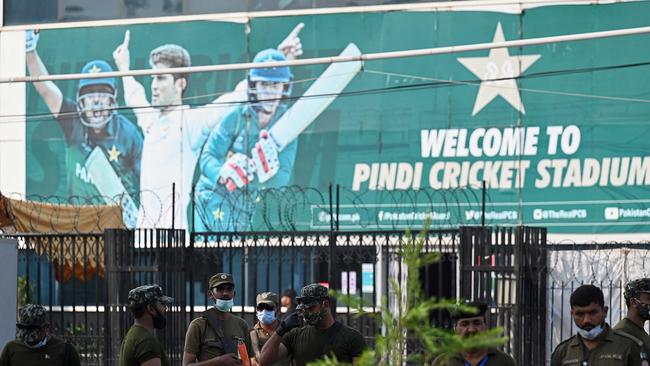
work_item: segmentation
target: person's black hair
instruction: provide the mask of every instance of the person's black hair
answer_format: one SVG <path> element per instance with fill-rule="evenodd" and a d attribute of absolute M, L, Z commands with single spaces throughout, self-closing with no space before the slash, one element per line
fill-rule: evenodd
<path fill-rule="evenodd" d="M 282 293 L 281 297 L 288 297 L 292 299 L 292 302 L 295 301 L 296 293 L 294 289 L 288 288 L 290 289 L 285 289 Z"/>
<path fill-rule="evenodd" d="M 601 308 L 604 307 L 604 296 L 602 291 L 599 287 L 592 285 L 582 285 L 573 292 L 570 297 L 570 307 L 585 307 L 590 305 L 594 303 L 600 306 Z"/>
<path fill-rule="evenodd" d="M 473 302 L 467 302 L 462 305 L 466 305 L 464 306 L 472 307 L 476 309 L 476 311 L 464 311 L 459 308 L 453 309 L 450 313 L 452 319 L 454 323 L 461 319 L 478 317 L 479 315 L 485 319 L 485 315 L 487 311 L 488 307 L 487 303 L 482 302 L 478 301 Z"/>

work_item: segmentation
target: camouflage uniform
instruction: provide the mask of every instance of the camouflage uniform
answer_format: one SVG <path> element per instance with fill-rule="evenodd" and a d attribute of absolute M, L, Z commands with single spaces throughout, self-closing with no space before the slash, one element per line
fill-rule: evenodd
<path fill-rule="evenodd" d="M 637 339 L 637 345 L 644 350 L 646 362 L 648 357 L 650 357 L 650 335 L 641 327 L 628 318 L 624 318 L 615 325 L 614 329 L 618 331 L 629 335 Z M 630 282 L 626 285 L 624 295 L 626 302 L 633 298 L 639 299 L 642 292 L 643 293 L 650 293 L 650 278 L 642 278 Z M 640 316 L 643 319 L 647 319 L 648 315 L 644 314 Z M 649 311 L 644 309 L 639 309 L 642 311 Z M 650 306 L 645 305 L 646 308 Z"/>
<path fill-rule="evenodd" d="M 40 339 L 39 334 L 45 328 L 49 326 L 48 314 L 45 308 L 39 305 L 27 304 L 19 309 L 19 318 L 17 323 L 16 340 L 9 342 L 4 348 L 0 357 L 0 366 L 29 366 L 33 365 L 44 366 L 62 366 L 66 360 L 66 351 L 67 353 L 67 364 L 73 366 L 80 366 L 79 355 L 74 347 L 60 338 L 54 336 L 46 333 L 45 338 Z"/>
<path fill-rule="evenodd" d="M 163 346 L 151 331 L 137 324 L 133 324 L 123 339 L 120 349 L 120 366 L 138 366 L 147 361 L 158 358 L 161 362 L 161 366 L 168 366 L 171 364 L 169 358 L 165 352 Z M 156 301 L 166 305 L 172 303 L 173 299 L 164 295 L 161 287 L 157 285 L 145 285 L 130 290 L 128 296 L 128 307 L 133 310 L 148 304 L 155 304 Z"/>
<path fill-rule="evenodd" d="M 350 363 L 362 353 L 366 347 L 365 341 L 360 332 L 355 329 L 339 323 L 336 323 L 328 329 L 323 329 L 310 325 L 292 329 L 283 335 L 282 342 L 293 359 L 294 365 L 303 366 L 311 362 L 322 358 L 326 355 L 333 353 L 339 361 Z M 296 310 L 301 311 L 309 308 L 329 298 L 328 289 L 320 284 L 312 284 L 304 287 L 301 291 L 301 296 L 297 298 L 298 305 Z"/>

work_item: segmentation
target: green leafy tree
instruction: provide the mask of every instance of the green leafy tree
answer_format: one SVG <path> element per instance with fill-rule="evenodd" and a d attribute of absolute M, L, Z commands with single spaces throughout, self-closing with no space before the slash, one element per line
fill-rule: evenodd
<path fill-rule="evenodd" d="M 427 232 L 425 228 L 414 240 L 408 231 L 397 250 L 407 269 L 406 283 L 400 284 L 394 279 L 389 279 L 389 285 L 396 300 L 396 310 L 389 307 L 387 297 L 383 298 L 377 311 L 371 312 L 364 310 L 364 304 L 360 298 L 333 293 L 338 300 L 357 310 L 356 316 L 370 317 L 382 325 L 383 334 L 376 334 L 374 348 L 366 350 L 354 364 L 359 366 L 398 365 L 429 365 L 438 354 L 447 357 L 468 349 L 490 347 L 495 347 L 506 342 L 507 338 L 502 336 L 503 328 L 492 329 L 475 336 L 465 338 L 457 335 L 449 330 L 430 326 L 430 313 L 435 310 L 447 310 L 478 311 L 454 300 L 443 300 L 425 297 L 420 280 L 420 268 L 438 261 L 441 253 L 433 252 L 428 253 L 423 249 Z M 338 361 L 335 356 L 331 355 L 309 364 L 313 366 L 340 366 L 349 364 Z M 415 340 L 421 345 L 412 349 L 407 347 L 407 339 Z"/>

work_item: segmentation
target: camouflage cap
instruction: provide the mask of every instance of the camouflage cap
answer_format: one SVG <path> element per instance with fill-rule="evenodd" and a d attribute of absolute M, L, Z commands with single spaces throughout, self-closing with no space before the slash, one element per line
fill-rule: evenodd
<path fill-rule="evenodd" d="M 625 287 L 624 296 L 626 300 L 633 298 L 638 298 L 641 293 L 650 293 L 650 278 L 641 278 L 628 282 Z"/>
<path fill-rule="evenodd" d="M 265 292 L 257 295 L 256 300 L 256 306 L 263 303 L 272 306 L 276 308 L 278 307 L 280 303 L 278 294 L 277 294 L 273 292 Z"/>
<path fill-rule="evenodd" d="M 302 288 L 301 292 L 301 296 L 296 298 L 298 305 L 298 309 L 309 308 L 315 303 L 323 300 L 329 298 L 328 288 L 322 285 L 318 284 L 311 284 Z"/>
<path fill-rule="evenodd" d="M 162 289 L 159 285 L 155 284 L 145 285 L 137 287 L 129 291 L 128 296 L 128 302 L 130 307 L 149 304 L 155 301 L 160 302 L 164 304 L 169 304 L 173 303 L 174 299 L 165 295 L 164 294 Z"/>
<path fill-rule="evenodd" d="M 31 345 L 37 342 L 40 329 L 44 326 L 49 324 L 47 313 L 47 311 L 43 306 L 34 304 L 26 304 L 19 309 L 18 316 L 18 320 L 16 324 L 17 329 L 16 334 L 16 338 L 21 341 Z"/>
<path fill-rule="evenodd" d="M 212 289 L 222 284 L 231 284 L 234 286 L 233 278 L 231 274 L 227 273 L 217 273 L 209 279 L 209 289 Z"/>
<path fill-rule="evenodd" d="M 18 320 L 16 326 L 22 328 L 39 328 L 49 323 L 47 316 L 47 310 L 43 306 L 34 304 L 26 304 L 19 309 Z"/>

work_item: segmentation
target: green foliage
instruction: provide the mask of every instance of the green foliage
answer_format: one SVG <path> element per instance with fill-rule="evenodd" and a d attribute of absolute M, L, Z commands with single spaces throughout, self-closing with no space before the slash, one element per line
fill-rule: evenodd
<path fill-rule="evenodd" d="M 429 365 L 437 355 L 449 356 L 473 348 L 494 347 L 505 343 L 508 338 L 501 336 L 503 329 L 499 328 L 489 330 L 473 337 L 465 338 L 457 335 L 451 331 L 431 326 L 429 318 L 432 310 L 445 310 L 460 309 L 466 311 L 476 311 L 476 309 L 459 304 L 454 300 L 445 300 L 425 298 L 420 281 L 420 268 L 440 260 L 440 253 L 424 253 L 424 244 L 427 233 L 426 228 L 414 240 L 408 231 L 405 236 L 407 240 L 402 242 L 398 250 L 407 270 L 406 283 L 401 285 L 394 279 L 389 279 L 389 285 L 397 305 L 389 309 L 387 297 L 383 298 L 377 312 L 369 312 L 363 309 L 364 303 L 360 298 L 334 293 L 335 297 L 357 311 L 356 316 L 370 317 L 383 325 L 384 333 L 375 335 L 375 347 L 364 352 L 354 365 L 361 366 L 391 366 L 408 364 Z M 309 364 L 313 366 L 341 366 L 349 364 L 339 361 L 332 355 Z M 407 348 L 407 339 L 419 341 L 421 346 L 416 349 Z"/>
<path fill-rule="evenodd" d="M 27 282 L 27 278 L 24 276 L 19 276 L 17 280 L 18 298 L 18 306 L 24 305 L 30 302 L 33 297 L 33 293 L 35 290 L 34 284 Z"/>

